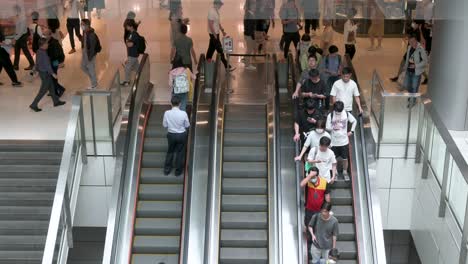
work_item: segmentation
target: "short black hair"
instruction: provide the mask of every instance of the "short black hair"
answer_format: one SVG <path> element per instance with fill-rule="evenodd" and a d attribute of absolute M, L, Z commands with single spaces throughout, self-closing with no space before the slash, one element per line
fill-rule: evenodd
<path fill-rule="evenodd" d="M 180 32 L 185 35 L 186 33 L 187 35 L 188 29 L 187 25 L 182 23 L 180 27 Z"/>
<path fill-rule="evenodd" d="M 344 110 L 344 103 L 341 101 L 336 101 L 334 105 L 334 111 L 340 113 Z"/>
<path fill-rule="evenodd" d="M 324 146 L 329 147 L 331 143 L 331 139 L 329 137 L 323 136 L 322 136 L 319 141 L 319 145 L 322 146 Z"/>
<path fill-rule="evenodd" d="M 317 69 L 311 69 L 309 72 L 309 76 L 312 77 L 317 77 L 321 74 L 320 73 Z"/>
<path fill-rule="evenodd" d="M 350 67 L 345 67 L 342 69 L 342 73 L 343 75 L 348 74 L 352 74 L 352 71 Z"/>
<path fill-rule="evenodd" d="M 314 54 L 310 54 L 309 52 L 308 60 L 312 58 L 313 58 L 317 61 L 318 60 L 316 55 Z"/>
<path fill-rule="evenodd" d="M 175 95 L 171 98 L 171 105 L 174 106 L 179 106 L 181 102 L 181 100 L 179 96 Z"/>
<path fill-rule="evenodd" d="M 317 48 L 316 47 L 312 45 L 312 47 L 311 45 L 308 49 L 308 53 L 311 55 L 314 55 L 314 57 L 317 51 Z"/>
<path fill-rule="evenodd" d="M 317 177 L 319 174 L 319 169 L 316 167 L 310 167 L 307 172 L 307 174 L 308 174 L 313 171 L 316 172 Z"/>
<path fill-rule="evenodd" d="M 418 36 L 414 33 L 410 33 L 412 34 L 408 34 L 408 39 L 413 39 L 411 38 L 418 39 Z"/>
<path fill-rule="evenodd" d="M 335 45 L 331 45 L 328 50 L 330 54 L 333 53 L 335 53 L 339 51 L 338 47 Z"/>
<path fill-rule="evenodd" d="M 88 26 L 91 26 L 91 22 L 90 19 L 82 19 L 81 22 Z"/>
<path fill-rule="evenodd" d="M 322 210 L 324 210 L 331 211 L 332 207 L 332 204 L 330 202 L 326 202 L 326 201 L 322 204 L 321 209 Z"/>
<path fill-rule="evenodd" d="M 321 118 L 322 119 L 317 120 L 316 125 L 316 129 L 319 128 L 324 129 L 326 127 L 325 120 Z"/>
<path fill-rule="evenodd" d="M 316 109 L 316 104 L 314 100 L 307 100 L 305 103 L 305 109 L 307 110 L 311 110 Z"/>
<path fill-rule="evenodd" d="M 303 36 L 302 34 L 301 41 L 311 41 L 311 39 L 310 35 L 306 34 L 304 34 Z"/>
<path fill-rule="evenodd" d="M 172 69 L 181 68 L 179 67 L 184 67 L 184 64 L 181 56 L 177 55 L 176 56 L 173 61 Z"/>
<path fill-rule="evenodd" d="M 48 41 L 46 38 L 40 38 L 39 41 L 39 47 L 41 47 L 45 44 L 49 42 Z"/>
<path fill-rule="evenodd" d="M 137 28 L 137 24 L 135 20 L 133 19 L 129 19 L 125 21 L 125 26 L 127 26 L 131 27 L 136 30 Z"/>

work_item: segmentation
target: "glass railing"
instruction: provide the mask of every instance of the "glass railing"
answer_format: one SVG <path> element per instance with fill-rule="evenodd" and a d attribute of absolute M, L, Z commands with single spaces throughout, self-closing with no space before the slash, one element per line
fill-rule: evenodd
<path fill-rule="evenodd" d="M 455 218 L 458 227 L 462 234 L 460 245 L 461 250 L 460 255 L 460 263 L 465 263 L 467 258 L 468 215 L 466 210 L 467 206 L 468 192 L 468 165 L 460 150 L 454 141 L 452 136 L 437 113 L 429 99 L 425 98 L 424 100 L 422 117 L 419 123 L 420 128 L 418 150 L 422 157 L 423 167 L 422 178 L 427 179 L 430 174 L 434 175 L 441 191 L 439 202 L 439 218 L 445 218 L 448 209 Z"/>
<path fill-rule="evenodd" d="M 122 102 L 126 94 L 122 92 L 119 82 L 119 69 L 115 68 L 110 71 L 112 75 L 107 79 L 108 83 L 103 86 L 107 89 L 82 91 L 72 97 L 72 108 L 67 128 L 60 168 L 51 213 L 44 251 L 41 264 L 66 263 L 69 248 L 73 247 L 73 241 L 72 232 L 74 215 L 81 178 L 80 168 L 87 163 L 88 156 L 115 156 L 114 125 L 122 113 Z"/>
<path fill-rule="evenodd" d="M 405 146 L 405 158 L 408 157 L 409 146 L 417 143 L 418 129 L 421 107 L 419 93 L 391 92 L 387 92 L 377 72 L 374 70 L 372 81 L 372 88 L 370 104 L 371 114 L 374 119 L 378 129 L 378 135 L 376 147 L 376 157 L 379 158 L 382 144 L 393 144 Z"/>

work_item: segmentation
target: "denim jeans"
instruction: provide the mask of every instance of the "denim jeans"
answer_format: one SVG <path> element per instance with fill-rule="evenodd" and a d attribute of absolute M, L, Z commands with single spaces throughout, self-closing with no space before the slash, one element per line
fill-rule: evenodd
<path fill-rule="evenodd" d="M 179 97 L 180 101 L 179 109 L 183 111 L 186 111 L 186 109 L 188 98 L 188 93 L 184 93 L 176 94 L 172 93 L 172 96 L 177 95 L 175 96 Z"/>
<path fill-rule="evenodd" d="M 419 90 L 421 75 L 417 75 L 413 72 L 409 72 L 407 69 L 403 84 L 404 88 L 408 90 L 409 93 L 417 93 Z"/>

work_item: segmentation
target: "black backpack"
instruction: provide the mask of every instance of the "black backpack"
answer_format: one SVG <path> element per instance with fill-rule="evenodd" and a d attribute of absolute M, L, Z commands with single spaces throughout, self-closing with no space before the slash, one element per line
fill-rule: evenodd
<path fill-rule="evenodd" d="M 39 48 L 39 43 L 40 37 L 38 33 L 38 26 L 40 25 L 36 24 L 34 32 L 32 38 L 32 49 L 35 54 Z"/>
<path fill-rule="evenodd" d="M 138 34 L 137 33 L 138 39 L 139 37 L 137 46 L 138 54 L 144 54 L 146 50 L 146 41 L 144 37 Z"/>
<path fill-rule="evenodd" d="M 99 37 L 98 38 L 97 34 L 94 33 L 96 37 L 96 44 L 95 51 L 96 53 L 100 53 L 102 50 L 102 48 Z"/>

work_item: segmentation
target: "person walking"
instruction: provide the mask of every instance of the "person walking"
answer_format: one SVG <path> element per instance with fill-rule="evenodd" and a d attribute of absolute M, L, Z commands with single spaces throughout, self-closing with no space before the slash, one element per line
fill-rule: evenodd
<path fill-rule="evenodd" d="M 353 97 L 358 107 L 359 113 L 363 112 L 360 99 L 360 95 L 358 87 L 355 81 L 351 79 L 352 75 L 351 69 L 349 67 L 345 67 L 342 71 L 341 79 L 337 80 L 333 85 L 330 93 L 331 99 L 331 103 L 333 104 L 337 101 L 343 102 L 345 111 L 350 112 L 352 111 L 353 103 Z"/>
<path fill-rule="evenodd" d="M 317 167 L 321 176 L 326 179 L 329 184 L 334 184 L 336 177 L 337 165 L 337 161 L 334 152 L 330 149 L 331 139 L 325 136 L 319 139 L 319 146 L 311 148 L 308 155 L 306 167 Z"/>
<path fill-rule="evenodd" d="M 136 27 L 135 30 L 138 31 L 138 26 L 140 25 L 141 21 L 136 21 L 136 13 L 133 11 L 129 11 L 127 14 L 126 19 L 125 19 L 123 24 L 124 32 L 124 39 L 123 37 L 124 43 L 125 43 L 128 38 L 128 37 L 130 33 L 127 29 L 127 24 L 130 23 L 134 22 L 136 23 Z"/>
<path fill-rule="evenodd" d="M 345 54 L 348 54 L 351 60 L 353 59 L 356 52 L 356 46 L 355 48 L 357 33 L 357 31 L 359 24 L 354 22 L 353 20 L 357 12 L 355 8 L 351 8 L 348 14 L 348 18 L 344 25 L 344 34 L 343 32 L 345 47 Z"/>
<path fill-rule="evenodd" d="M 371 25 L 369 28 L 368 33 L 370 40 L 370 46 L 369 51 L 373 51 L 377 49 L 378 50 L 382 48 L 382 42 L 384 34 L 385 15 L 384 14 L 379 7 L 376 2 L 371 2 Z M 376 47 L 375 46 L 375 37 L 377 37 L 378 43 Z"/>
<path fill-rule="evenodd" d="M 306 152 L 311 148 L 319 147 L 321 138 L 324 137 L 331 139 L 331 137 L 329 133 L 325 130 L 325 121 L 322 119 L 317 122 L 315 130 L 310 132 L 305 141 L 303 145 L 303 147 L 300 154 L 299 155 L 295 157 L 295 161 L 301 161 L 303 157 Z"/>
<path fill-rule="evenodd" d="M 173 68 L 169 74 L 169 85 L 172 89 L 172 95 L 176 96 L 180 99 L 180 103 L 179 110 L 186 111 L 187 102 L 191 99 L 189 95 L 193 90 L 193 84 L 196 77 L 189 68 L 185 65 L 180 57 L 177 57 L 174 61 Z"/>
<path fill-rule="evenodd" d="M 339 234 L 339 223 L 337 219 L 330 213 L 333 205 L 329 202 L 322 203 L 320 214 L 316 214 L 313 216 L 308 224 L 308 229 L 312 237 L 312 244 L 311 248 L 312 262 L 314 264 L 322 263 L 322 260 L 326 262 L 328 261 L 329 253 L 332 249 L 336 249 L 337 238 Z"/>
<path fill-rule="evenodd" d="M 246 54 L 249 55 L 255 54 L 256 43 L 255 38 L 256 23 L 255 16 L 255 6 L 252 0 L 248 0 L 245 2 L 244 9 L 245 11 L 243 23 L 244 25 L 244 38 L 246 45 Z M 242 59 L 245 65 L 245 69 L 250 70 L 254 70 L 257 68 L 251 63 L 252 59 L 250 56 L 247 56 Z"/>
<path fill-rule="evenodd" d="M 126 30 L 128 30 L 129 34 L 126 40 L 127 54 L 127 59 L 125 63 L 125 80 L 120 84 L 127 87 L 130 83 L 131 73 L 138 70 L 139 63 L 138 59 L 139 55 L 138 46 L 140 43 L 141 39 L 136 30 L 137 26 L 136 21 L 131 20 L 126 23 Z"/>
<path fill-rule="evenodd" d="M 31 13 L 32 22 L 29 26 L 28 28 L 32 42 L 32 49 L 35 54 L 39 48 L 39 39 L 42 37 L 44 37 L 41 26 L 38 23 L 39 17 L 39 13 L 36 11 L 35 11 Z"/>
<path fill-rule="evenodd" d="M 298 44 L 300 40 L 299 27 L 300 29 L 299 22 L 299 12 L 295 4 L 294 0 L 288 0 L 288 2 L 283 5 L 280 13 L 280 17 L 284 26 L 283 36 L 284 38 L 284 49 L 283 47 L 284 58 L 286 59 L 288 58 L 289 48 L 292 41 L 297 52 Z"/>
<path fill-rule="evenodd" d="M 42 37 L 39 42 L 39 49 L 37 53 L 36 60 L 36 70 L 39 74 L 41 81 L 41 85 L 39 91 L 37 95 L 29 107 L 34 111 L 39 112 L 43 110 L 38 107 L 38 104 L 48 91 L 53 101 L 54 107 L 60 106 L 65 104 L 65 101 L 60 101 L 58 97 L 55 92 L 52 78 L 57 78 L 57 75 L 53 71 L 50 59 L 47 53 L 48 45 L 48 40 Z"/>
<path fill-rule="evenodd" d="M 12 83 L 13 88 L 14 87 L 21 87 L 22 83 L 18 81 L 18 79 L 12 63 L 10 57 L 11 44 L 11 40 L 6 40 L 3 32 L 3 28 L 1 26 L 0 28 L 0 74 L 3 68 L 4 69 L 5 69 Z M 1 86 L 3 84 L 1 83 L 0 83 Z"/>
<path fill-rule="evenodd" d="M 307 176 L 301 181 L 300 186 L 302 188 L 306 187 L 307 198 L 305 208 L 305 217 L 304 221 L 306 226 L 308 226 L 309 222 L 315 215 L 319 214 L 322 206 L 324 202 L 330 202 L 331 198 L 330 197 L 330 186 L 325 179 L 319 176 L 319 171 L 317 167 L 310 167 L 307 172 Z M 310 252 L 313 237 L 309 234 L 307 235 L 308 245 L 308 252 Z"/>
<path fill-rule="evenodd" d="M 183 172 L 184 168 L 185 154 L 185 150 L 187 138 L 187 130 L 190 126 L 188 116 L 186 112 L 179 109 L 180 102 L 180 98 L 177 96 L 173 96 L 171 100 L 172 109 L 165 112 L 163 119 L 163 125 L 168 131 L 167 136 L 168 144 L 168 148 L 165 161 L 164 170 L 164 175 L 168 175 L 171 173 L 173 166 L 173 161 L 174 155 L 176 156 L 175 163 L 175 176 L 180 176 Z"/>
<path fill-rule="evenodd" d="M 308 35 L 311 33 L 310 29 L 312 29 L 312 36 L 316 36 L 316 31 L 319 27 L 320 12 L 319 7 L 319 0 L 303 0 L 303 4 L 302 5 L 304 10 L 305 30 L 305 34 Z"/>
<path fill-rule="evenodd" d="M 65 60 L 65 57 L 63 49 L 58 40 L 53 37 L 49 29 L 44 29 L 44 36 L 48 41 L 48 46 L 47 53 L 49 57 L 51 62 L 51 66 L 54 74 L 57 76 L 58 70 L 63 64 Z M 53 84 L 54 86 L 54 90 L 57 96 L 61 97 L 65 91 L 65 88 L 61 85 L 56 77 L 52 77 Z"/>
<path fill-rule="evenodd" d="M 404 88 L 408 90 L 409 93 L 418 93 L 421 80 L 421 76 L 425 70 L 428 59 L 427 54 L 425 50 L 419 42 L 417 41 L 416 36 L 412 35 L 409 38 L 409 45 L 406 54 L 405 58 L 405 62 L 403 68 L 406 69 L 406 73 L 403 85 Z M 408 98 L 408 108 L 409 108 L 415 105 L 416 99 L 414 98 Z"/>
<path fill-rule="evenodd" d="M 226 33 L 220 22 L 220 18 L 219 11 L 221 7 L 225 4 L 220 0 L 214 0 L 213 7 L 209 10 L 208 17 L 208 22 L 209 44 L 208 49 L 206 53 L 206 59 L 211 60 L 215 50 L 220 54 L 221 60 L 224 66 L 227 70 L 232 71 L 236 69 L 230 65 L 228 69 L 228 63 L 224 55 L 223 47 L 222 46 L 219 35 L 220 31 L 226 37 Z"/>
<path fill-rule="evenodd" d="M 69 37 L 71 48 L 71 49 L 68 53 L 68 54 L 72 54 L 76 52 L 75 45 L 75 41 L 74 34 L 78 38 L 81 43 L 82 39 L 82 36 L 80 32 L 80 18 L 79 14 L 80 10 L 80 5 L 77 0 L 67 0 L 65 8 L 68 9 L 67 23 L 66 24 L 67 29 Z"/>
<path fill-rule="evenodd" d="M 91 21 L 88 19 L 82 19 L 81 25 L 83 32 L 83 40 L 82 44 L 83 48 L 82 57 L 81 68 L 88 76 L 91 82 L 91 86 L 90 89 L 96 89 L 98 85 L 96 73 L 96 55 L 102 50 L 99 39 L 95 31 L 91 26 Z"/>
<path fill-rule="evenodd" d="M 171 51 L 171 62 L 175 61 L 176 56 L 180 57 L 184 66 L 188 68 L 193 72 L 192 58 L 195 65 L 198 65 L 197 56 L 193 46 L 193 42 L 192 38 L 188 37 L 187 34 L 188 30 L 188 26 L 184 24 L 180 24 L 180 32 L 181 34 L 179 38 L 175 40 L 174 46 Z"/>
<path fill-rule="evenodd" d="M 16 5 L 15 7 L 16 21 L 15 30 L 14 43 L 13 41 L 14 47 L 14 69 L 19 71 L 20 51 L 22 50 L 30 65 L 26 68 L 24 70 L 28 71 L 33 69 L 35 64 L 31 54 L 28 47 L 28 43 L 29 35 L 28 28 L 26 24 L 26 19 L 25 15 L 20 6 Z"/>

